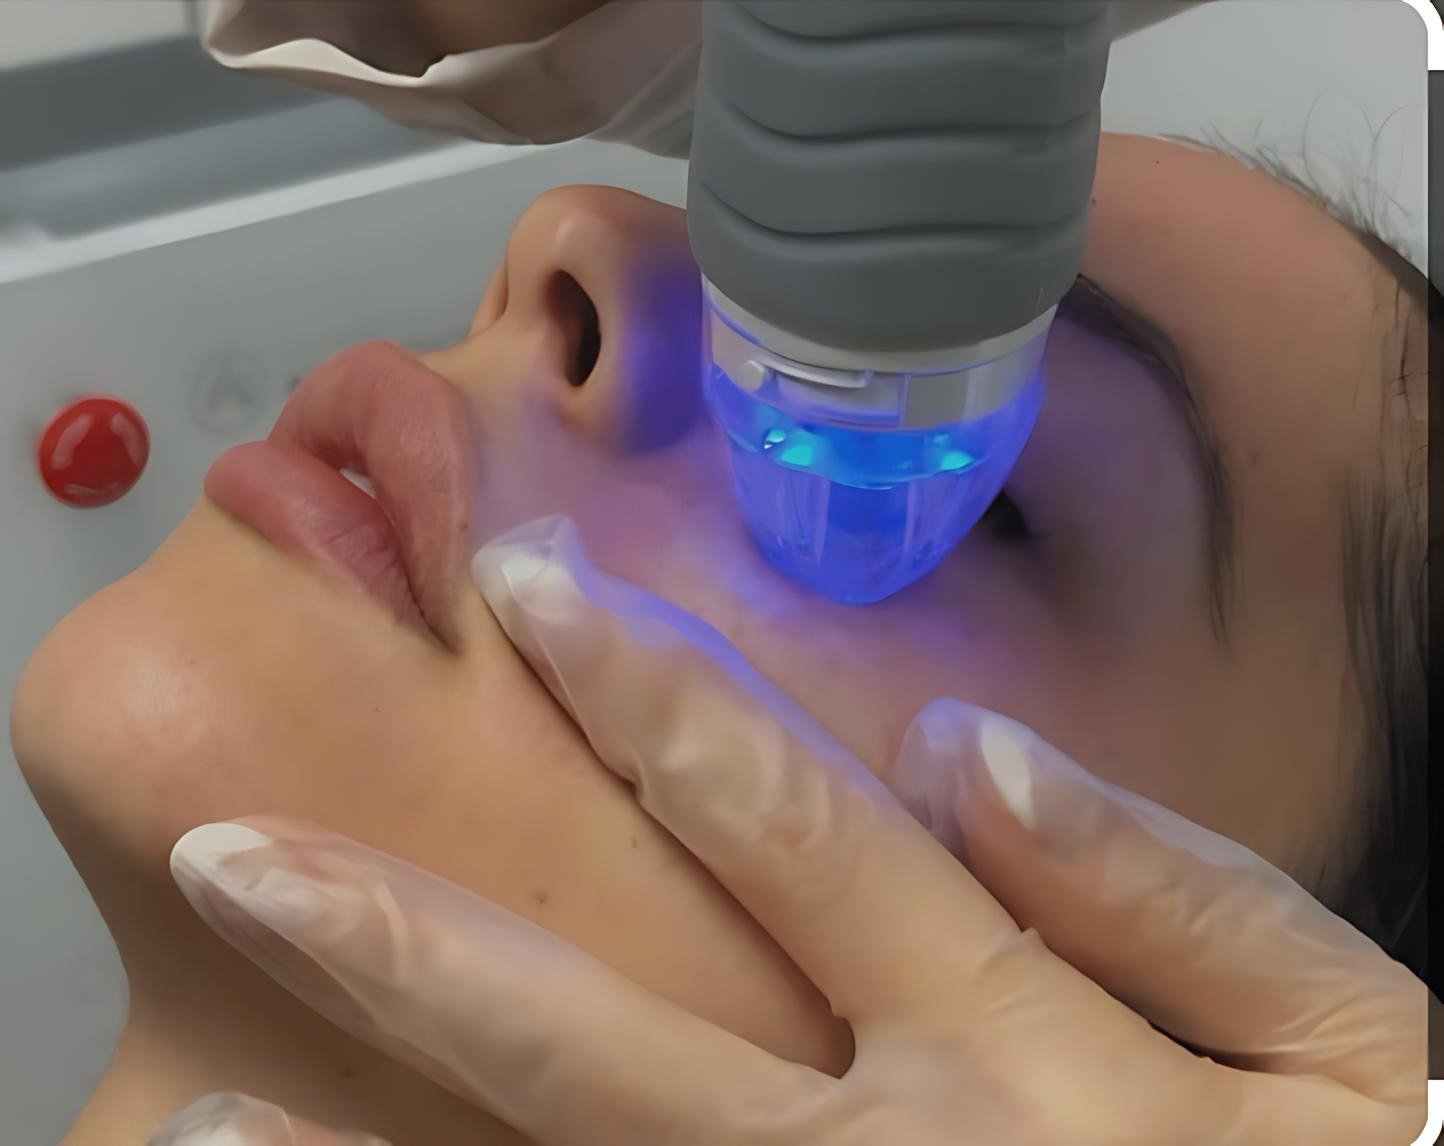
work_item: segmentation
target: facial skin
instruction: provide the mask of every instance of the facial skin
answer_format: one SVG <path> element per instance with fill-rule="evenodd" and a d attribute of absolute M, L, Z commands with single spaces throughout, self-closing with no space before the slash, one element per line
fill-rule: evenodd
<path fill-rule="evenodd" d="M 970 699 L 1024 721 L 1095 772 L 1242 842 L 1326 896 L 1358 843 L 1349 827 L 1375 779 L 1361 770 L 1340 571 L 1341 482 L 1379 468 L 1385 379 L 1400 358 L 1390 279 L 1352 234 L 1302 198 L 1224 158 L 1138 138 L 1104 137 L 1084 274 L 1171 336 L 1221 449 L 1236 513 L 1224 640 L 1211 624 L 1203 489 L 1180 407 L 1140 359 L 1061 319 L 1048 346 L 1046 407 L 1008 487 L 1031 531 L 1021 542 L 977 529 L 933 576 L 885 603 L 859 610 L 812 598 L 784 582 L 752 551 L 731 502 L 723 449 L 696 394 L 698 292 L 681 213 L 619 191 L 579 187 L 546 194 L 522 218 L 466 341 L 422 360 L 455 385 L 471 414 L 479 463 L 442 641 L 399 624 L 371 599 L 281 553 L 203 498 L 147 565 L 83 605 L 49 636 L 22 678 L 11 721 L 21 766 L 113 931 L 131 983 L 132 1016 L 110 1071 L 68 1143 L 140 1141 L 168 1112 L 208 1089 L 247 1090 L 326 1123 L 359 1126 L 401 1141 L 512 1141 L 503 1129 L 304 1012 L 192 918 L 166 871 L 170 845 L 200 822 L 269 811 L 313 820 L 435 870 L 561 933 L 648 986 L 782 1054 L 837 1071 L 848 1063 L 850 1037 L 772 944 L 604 771 L 503 639 L 466 576 L 471 548 L 499 529 L 548 512 L 570 513 L 598 563 L 701 614 L 883 776 L 910 716 L 939 694 Z M 583 385 L 573 386 L 581 310 L 559 271 L 579 283 L 600 315 L 601 357 Z M 348 352 L 344 369 L 414 371 L 402 351 L 375 345 Z"/>

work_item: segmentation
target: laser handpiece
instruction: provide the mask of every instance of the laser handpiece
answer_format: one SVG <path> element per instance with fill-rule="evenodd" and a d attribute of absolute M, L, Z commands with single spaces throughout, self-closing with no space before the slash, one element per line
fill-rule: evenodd
<path fill-rule="evenodd" d="M 764 554 L 783 572 L 828 597 L 855 604 L 882 600 L 931 571 L 979 519 L 998 494 L 1032 429 L 1042 398 L 1041 357 L 1056 305 L 1074 281 L 1081 260 L 1100 132 L 1100 101 L 1110 44 L 1107 4 L 1099 0 L 736 0 L 705 4 L 687 201 L 691 244 L 705 282 L 704 387 L 709 408 L 730 442 L 734 486 L 741 513 Z"/>

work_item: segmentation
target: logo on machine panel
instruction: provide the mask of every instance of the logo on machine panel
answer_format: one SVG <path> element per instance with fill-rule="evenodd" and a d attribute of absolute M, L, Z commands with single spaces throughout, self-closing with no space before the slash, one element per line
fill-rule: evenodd
<path fill-rule="evenodd" d="M 283 389 L 263 363 L 253 356 L 242 352 L 229 352 L 214 358 L 205 365 L 191 396 L 191 414 L 196 424 L 205 430 L 223 437 L 232 437 L 264 423 L 284 397 Z"/>

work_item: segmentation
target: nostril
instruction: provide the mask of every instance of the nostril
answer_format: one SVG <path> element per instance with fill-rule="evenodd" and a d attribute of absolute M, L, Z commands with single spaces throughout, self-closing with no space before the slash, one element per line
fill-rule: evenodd
<path fill-rule="evenodd" d="M 599 318 L 595 305 L 576 279 L 564 272 L 557 272 L 548 285 L 548 309 L 563 331 L 566 350 L 566 377 L 571 385 L 580 387 L 587 381 L 595 368 L 600 354 L 601 338 Z"/>

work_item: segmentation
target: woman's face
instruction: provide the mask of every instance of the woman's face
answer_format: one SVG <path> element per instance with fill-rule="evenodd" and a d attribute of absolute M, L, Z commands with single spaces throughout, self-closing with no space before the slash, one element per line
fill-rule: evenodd
<path fill-rule="evenodd" d="M 724 447 L 704 415 L 698 391 L 699 290 L 681 212 L 614 189 L 572 188 L 546 194 L 522 216 L 466 342 L 419 358 L 380 344 L 350 350 L 301 384 L 276 432 L 283 448 L 230 460 L 177 531 L 141 569 L 80 607 L 51 635 L 26 672 L 15 705 L 16 750 L 61 836 L 90 792 L 102 804 L 111 851 L 157 858 L 187 826 L 208 818 L 274 810 L 312 818 L 443 868 L 468 840 L 543 890 L 516 905 L 544 918 L 548 897 L 603 847 L 660 848 L 658 841 L 574 810 L 575 800 L 626 802 L 597 781 L 573 731 L 506 644 L 467 578 L 473 548 L 500 529 L 546 513 L 570 514 L 597 563 L 702 615 L 882 774 L 912 714 L 940 694 L 972 700 L 1026 722 L 1095 772 L 1240 841 L 1309 882 L 1338 859 L 1361 790 L 1340 568 L 1343 480 L 1378 463 L 1384 379 L 1396 361 L 1388 278 L 1351 234 L 1301 198 L 1228 160 L 1141 138 L 1104 138 L 1084 274 L 1172 339 L 1188 390 L 1085 319 L 1059 318 L 1048 346 L 1046 405 L 1007 489 L 1027 524 L 1022 538 L 982 525 L 927 579 L 874 607 L 839 606 L 791 586 L 755 554 L 732 503 Z M 386 494 L 412 503 L 402 553 L 361 507 L 311 497 L 311 482 L 335 486 L 295 449 L 356 466 L 346 435 L 363 437 L 362 453 L 409 475 Z M 596 309 L 601 355 L 589 361 L 589 306 Z M 256 479 L 258 461 L 286 480 Z"/>

